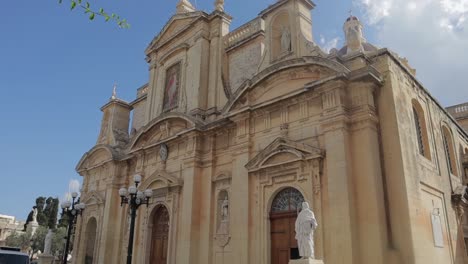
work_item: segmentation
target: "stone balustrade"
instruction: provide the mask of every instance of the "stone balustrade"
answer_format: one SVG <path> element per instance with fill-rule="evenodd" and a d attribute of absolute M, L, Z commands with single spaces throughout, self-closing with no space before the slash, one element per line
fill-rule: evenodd
<path fill-rule="evenodd" d="M 264 26 L 263 19 L 259 18 L 257 18 L 245 24 L 233 31 L 228 34 L 223 38 L 225 38 L 224 43 L 226 48 L 230 48 L 247 39 L 252 36 L 261 31 L 264 31 Z"/>
<path fill-rule="evenodd" d="M 455 113 L 459 113 L 468 112 L 468 104 L 463 104 L 465 105 L 457 106 L 455 109 Z"/>

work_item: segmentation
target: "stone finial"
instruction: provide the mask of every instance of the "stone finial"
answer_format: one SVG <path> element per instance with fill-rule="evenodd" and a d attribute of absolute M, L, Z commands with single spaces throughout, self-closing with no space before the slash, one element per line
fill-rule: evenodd
<path fill-rule="evenodd" d="M 113 90 L 111 98 L 111 100 L 113 100 L 117 99 L 116 88 L 117 88 L 117 84 L 115 83 L 114 82 Z"/>
<path fill-rule="evenodd" d="M 191 3 L 190 4 L 189 0 L 180 0 L 177 5 L 176 13 L 183 13 L 194 12 L 195 10 L 195 9 Z"/>
<path fill-rule="evenodd" d="M 223 12 L 224 10 L 224 0 L 216 0 L 215 3 L 215 10 L 218 11 Z"/>

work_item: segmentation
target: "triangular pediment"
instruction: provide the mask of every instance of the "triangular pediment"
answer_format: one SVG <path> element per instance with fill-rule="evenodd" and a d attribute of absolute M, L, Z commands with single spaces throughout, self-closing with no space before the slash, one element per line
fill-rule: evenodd
<path fill-rule="evenodd" d="M 173 15 L 170 20 L 166 24 L 160 32 L 151 42 L 147 48 L 146 51 L 147 54 L 162 44 L 190 28 L 195 24 L 195 21 L 202 17 L 204 17 L 207 15 L 203 12 L 198 11 L 196 12 L 192 12 Z"/>
<path fill-rule="evenodd" d="M 254 171 L 270 167 L 277 166 L 288 163 L 297 161 L 313 159 L 318 158 L 322 158 L 324 155 L 324 151 L 318 148 L 309 145 L 284 138 L 280 138 L 275 139 L 272 143 L 270 143 L 267 147 L 261 151 L 252 159 L 245 166 L 248 171 Z"/>
<path fill-rule="evenodd" d="M 155 171 L 151 176 L 144 180 L 145 181 L 141 184 L 140 189 L 150 189 L 155 190 L 159 189 L 175 187 L 179 187 L 183 185 L 183 180 L 174 176 L 169 173 L 165 171 Z"/>

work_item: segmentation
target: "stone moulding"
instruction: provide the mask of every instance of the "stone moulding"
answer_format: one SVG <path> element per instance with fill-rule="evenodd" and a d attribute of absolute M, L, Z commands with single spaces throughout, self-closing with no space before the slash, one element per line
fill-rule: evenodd
<path fill-rule="evenodd" d="M 129 145 L 130 153 L 139 150 L 136 147 L 137 143 L 154 127 L 168 120 L 175 119 L 184 120 L 188 124 L 187 130 L 200 130 L 204 123 L 190 116 L 180 113 L 172 112 L 168 112 L 159 116 L 158 118 L 154 119 L 149 123 L 140 129 L 136 136 L 132 139 Z M 172 138 L 171 136 L 167 138 Z M 162 143 L 163 141 L 159 142 Z"/>
<path fill-rule="evenodd" d="M 284 138 L 280 137 L 276 139 L 265 148 L 261 151 L 252 159 L 248 162 L 245 166 L 249 172 L 253 172 L 262 169 L 270 167 L 278 166 L 283 164 L 301 160 L 320 159 L 324 158 L 325 152 L 318 148 Z M 268 165 L 267 162 L 271 159 L 276 156 L 283 153 L 292 154 L 287 157 L 289 158 L 279 161 L 274 161 Z"/>
<path fill-rule="evenodd" d="M 236 91 L 225 106 L 222 112 L 227 113 L 233 108 L 235 104 L 245 93 L 253 88 L 270 76 L 278 72 L 288 69 L 298 67 L 311 66 L 315 65 L 327 68 L 337 73 L 346 75 L 350 73 L 351 71 L 343 65 L 335 61 L 320 57 L 316 56 L 309 56 L 305 57 L 287 60 L 276 63 L 265 69 L 250 79 L 246 80 Z"/>
<path fill-rule="evenodd" d="M 78 163 L 75 169 L 78 173 L 80 173 L 93 168 L 101 166 L 103 164 L 113 160 L 117 160 L 119 158 L 117 153 L 111 146 L 104 144 L 100 144 L 95 146 L 90 150 L 84 154 Z M 104 160 L 96 164 L 92 164 L 90 167 L 87 163 L 93 156 L 98 150 L 104 150 L 108 153 L 108 157 Z"/>

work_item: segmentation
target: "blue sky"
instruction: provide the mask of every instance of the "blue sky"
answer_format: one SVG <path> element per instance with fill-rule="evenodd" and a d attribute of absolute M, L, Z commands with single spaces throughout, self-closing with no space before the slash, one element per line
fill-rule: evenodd
<path fill-rule="evenodd" d="M 0 37 L 0 104 L 2 131 L 0 135 L 0 171 L 1 175 L 0 214 L 14 215 L 21 219 L 25 219 L 37 196 L 63 196 L 71 179 L 81 179 L 74 169 L 81 156 L 96 143 L 101 117 L 100 107 L 106 103 L 111 95 L 113 83 L 117 82 L 119 98 L 130 101 L 134 99 L 137 88 L 146 83 L 148 78 L 148 68 L 145 60 L 144 49 L 174 12 L 177 0 L 133 0 L 91 1 L 94 8 L 102 7 L 107 11 L 117 13 L 128 20 L 131 25 L 130 29 L 120 29 L 112 22 L 105 22 L 98 17 L 91 22 L 80 10 L 70 12 L 68 0 L 61 4 L 53 0 L 7 0 L 2 3 L 0 14 L 3 23 Z M 393 33 L 395 27 L 400 28 L 397 17 L 392 21 L 392 15 L 400 0 L 386 0 L 380 2 L 391 2 L 392 8 L 382 9 L 378 0 L 358 0 L 354 2 L 342 0 L 316 0 L 317 7 L 313 12 L 313 31 L 316 42 L 324 47 L 341 46 L 343 40 L 342 25 L 350 9 L 366 23 L 365 33 L 368 41 L 382 45 L 391 44 L 397 46 L 403 55 L 418 62 L 421 67 L 428 63 L 424 60 L 426 54 L 421 54 L 411 45 L 404 45 L 410 39 L 389 38 L 385 32 Z M 255 17 L 261 11 L 276 0 L 226 0 L 225 11 L 234 17 L 231 27 L 233 29 Z M 468 94 L 448 96 L 447 91 L 433 90 L 443 104 L 448 105 L 468 101 Z M 214 0 L 191 0 L 198 9 L 211 12 Z M 428 77 L 426 83 L 437 85 Z M 425 79 L 423 70 L 421 77 L 424 84 Z M 432 76 L 430 69 L 425 76 Z M 462 26 L 462 37 L 466 36 Z"/>

